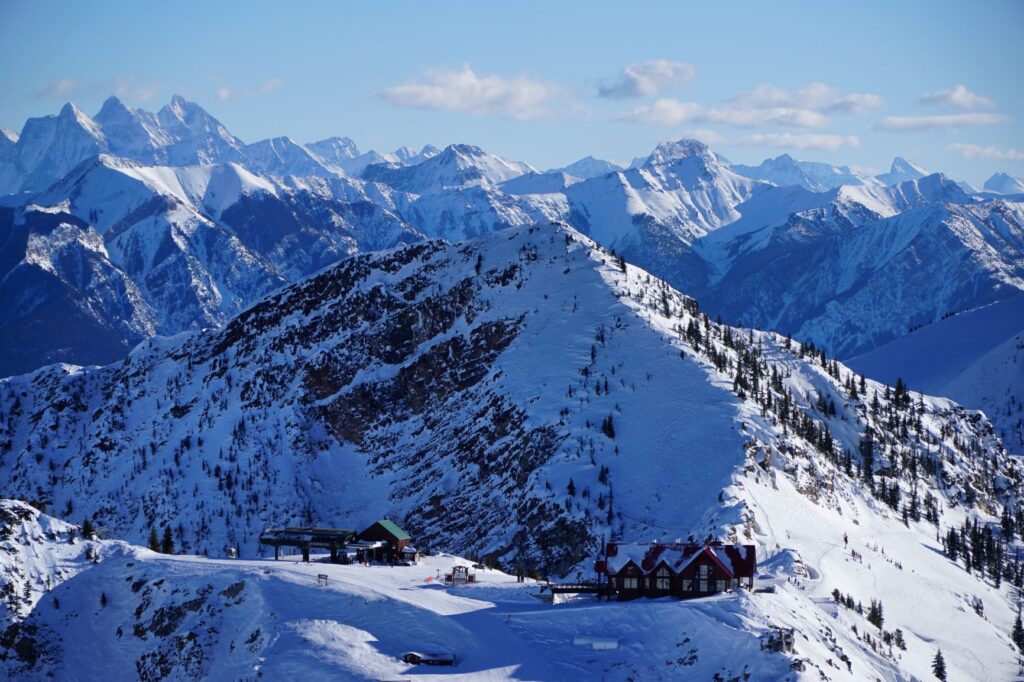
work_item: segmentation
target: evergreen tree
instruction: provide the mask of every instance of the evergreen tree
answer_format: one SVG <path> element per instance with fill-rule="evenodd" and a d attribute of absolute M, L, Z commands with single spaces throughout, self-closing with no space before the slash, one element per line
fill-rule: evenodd
<path fill-rule="evenodd" d="M 160 552 L 160 544 L 158 536 L 155 527 L 151 527 L 147 545 L 150 550 L 156 552 Z"/>
<path fill-rule="evenodd" d="M 94 528 L 89 518 L 85 518 L 82 523 L 81 527 L 83 538 L 87 540 L 91 539 L 95 532 Z"/>
<path fill-rule="evenodd" d="M 867 617 L 867 620 L 881 630 L 884 622 L 883 609 L 880 601 L 872 599 L 870 605 Z"/>
<path fill-rule="evenodd" d="M 575 496 L 576 492 L 574 481 L 570 477 L 570 480 L 567 486 L 567 491 L 570 496 Z"/>
<path fill-rule="evenodd" d="M 174 554 L 174 545 L 171 530 L 169 525 L 165 525 L 160 545 L 160 551 L 165 554 Z"/>
<path fill-rule="evenodd" d="M 100 603 L 101 607 L 106 607 L 108 602 L 108 600 L 107 596 L 104 591 L 103 593 L 102 591 L 100 599 Z"/>
<path fill-rule="evenodd" d="M 945 664 L 941 651 L 941 649 L 938 649 L 932 663 L 932 670 L 937 679 L 943 682 L 947 681 L 947 676 Z"/>
<path fill-rule="evenodd" d="M 1019 652 L 1024 653 L 1024 626 L 1022 623 L 1020 612 L 1018 612 L 1012 629 L 1011 636 L 1012 640 L 1017 647 Z"/>
<path fill-rule="evenodd" d="M 867 481 L 872 490 L 874 486 L 873 475 L 874 447 L 874 441 L 872 432 L 869 426 L 865 431 L 865 433 L 860 442 L 859 447 L 862 463 L 862 475 L 865 481 Z"/>

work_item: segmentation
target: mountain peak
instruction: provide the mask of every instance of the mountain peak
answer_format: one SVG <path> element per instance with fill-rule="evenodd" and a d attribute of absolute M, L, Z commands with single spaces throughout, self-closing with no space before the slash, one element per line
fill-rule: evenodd
<path fill-rule="evenodd" d="M 708 161 L 712 153 L 707 145 L 699 140 L 685 138 L 675 141 L 667 141 L 660 144 L 654 149 L 644 165 L 653 166 L 670 164 L 685 158 L 697 157 Z"/>
<path fill-rule="evenodd" d="M 907 160 L 904 157 L 896 156 L 891 165 L 890 173 L 918 173 L 922 176 L 929 174 L 927 170 L 922 167 Z"/>
<path fill-rule="evenodd" d="M 909 161 L 903 157 L 897 156 L 893 161 L 889 172 L 875 177 L 887 185 L 895 185 L 908 180 L 915 180 L 929 175 L 930 171 L 916 164 Z"/>
<path fill-rule="evenodd" d="M 123 102 L 117 97 L 111 94 L 104 102 L 94 119 L 102 125 L 106 122 L 118 119 L 130 118 L 132 114 L 131 110 L 123 104 Z"/>
<path fill-rule="evenodd" d="M 1004 172 L 997 172 L 990 177 L 984 184 L 983 188 L 987 191 L 1005 194 L 1017 194 L 1024 193 L 1024 179 L 1012 176 Z"/>
<path fill-rule="evenodd" d="M 449 145 L 441 152 L 441 155 L 455 156 L 454 155 L 474 157 L 480 157 L 486 154 L 479 146 L 458 143 Z"/>

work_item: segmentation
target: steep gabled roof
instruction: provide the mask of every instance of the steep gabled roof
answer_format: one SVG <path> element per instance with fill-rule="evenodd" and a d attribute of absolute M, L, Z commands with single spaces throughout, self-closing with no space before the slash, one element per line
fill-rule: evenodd
<path fill-rule="evenodd" d="M 731 577 L 736 577 L 731 568 L 725 565 L 711 546 L 709 545 L 696 552 L 678 568 L 680 572 L 691 564 L 702 555 L 706 555 L 712 559 L 712 561 Z"/>
<path fill-rule="evenodd" d="M 411 539 L 409 534 L 392 521 L 384 518 L 376 523 L 380 525 L 398 540 L 406 540 Z"/>

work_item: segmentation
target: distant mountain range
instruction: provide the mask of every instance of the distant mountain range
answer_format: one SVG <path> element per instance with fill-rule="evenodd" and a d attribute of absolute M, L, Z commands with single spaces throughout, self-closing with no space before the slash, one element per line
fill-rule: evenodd
<path fill-rule="evenodd" d="M 28 120 L 21 133 L 0 136 L 0 239 L 0 336 L 14 351 L 0 359 L 0 375 L 30 371 L 50 362 L 105 363 L 125 355 L 136 342 L 154 335 L 220 325 L 267 294 L 352 254 L 433 238 L 458 241 L 514 226 L 559 220 L 700 299 L 708 310 L 728 321 L 789 333 L 845 358 L 869 352 L 945 315 L 1002 301 L 1024 289 L 1024 218 L 1020 179 L 995 174 L 981 192 L 898 157 L 887 174 L 870 177 L 844 166 L 805 162 L 783 155 L 754 166 L 730 164 L 700 141 L 665 142 L 626 168 L 591 157 L 545 173 L 466 144 L 365 153 L 349 138 L 335 137 L 303 145 L 283 137 L 246 144 L 198 105 L 177 97 L 155 113 L 130 108 L 111 97 L 92 119 L 70 103 L 56 115 Z"/>
<path fill-rule="evenodd" d="M 583 677 L 773 679 L 805 673 L 818 678 L 924 679 L 940 646 L 958 680 L 1001 676 L 1017 667 L 1010 637 L 1024 568 L 1013 555 L 1024 524 L 1024 200 L 1013 179 L 995 177 L 981 192 L 899 158 L 879 177 L 782 156 L 754 166 L 734 165 L 697 140 L 665 141 L 626 168 L 591 158 L 546 173 L 467 144 L 376 154 L 338 137 L 303 145 L 284 137 L 246 144 L 197 105 L 177 97 L 155 114 L 127 108 L 112 98 L 93 119 L 71 105 L 0 138 L 0 344 L 0 501 L 0 678 L 60 678 L 102 655 L 97 677 L 235 677 L 304 674 L 385 678 L 409 671 L 399 658 L 441 625 L 461 643 L 459 672 L 540 670 L 559 651 L 547 680 Z M 733 590 L 680 608 L 661 599 L 547 610 L 525 591 L 480 584 L 441 591 L 428 571 L 362 566 L 298 568 L 257 562 L 261 530 L 278 525 L 364 526 L 383 517 L 399 522 L 445 571 L 458 554 L 523 573 L 577 581 L 589 577 L 608 540 L 721 539 L 755 546 L 761 593 Z M 629 657 L 603 660 L 573 644 L 595 627 Z M 797 653 L 766 652 L 757 639 L 779 625 L 796 629 Z M 135 547 L 158 531 L 184 558 Z M 332 624 L 313 640 L 314 613 Z M 312 582 L 319 570 L 330 571 L 330 588 Z M 512 593 L 508 615 L 492 613 Z"/>

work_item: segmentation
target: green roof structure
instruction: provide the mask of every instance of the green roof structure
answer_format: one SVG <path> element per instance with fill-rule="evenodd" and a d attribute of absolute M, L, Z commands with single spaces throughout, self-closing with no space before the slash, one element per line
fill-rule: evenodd
<path fill-rule="evenodd" d="M 377 522 L 397 539 L 400 540 L 405 540 L 410 539 L 410 535 L 391 520 L 384 519 Z"/>

